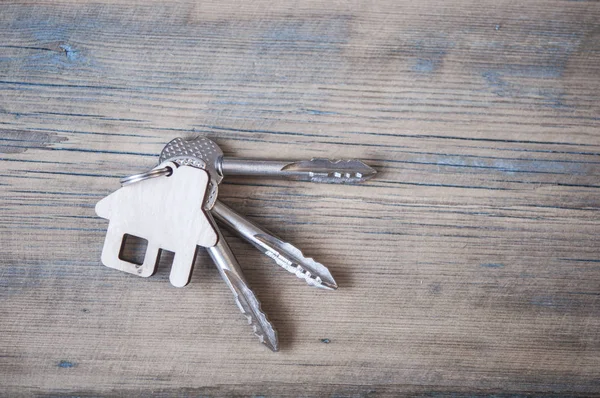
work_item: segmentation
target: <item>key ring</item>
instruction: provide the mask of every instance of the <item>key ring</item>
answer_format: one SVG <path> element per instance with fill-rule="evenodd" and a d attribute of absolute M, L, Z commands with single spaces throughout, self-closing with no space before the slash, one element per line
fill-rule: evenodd
<path fill-rule="evenodd" d="M 133 175 L 120 179 L 121 186 L 123 187 L 149 179 L 164 176 L 168 176 L 172 175 L 173 171 L 173 166 L 169 165 L 162 167 L 160 165 L 155 168 L 151 170 L 146 172 Z"/>

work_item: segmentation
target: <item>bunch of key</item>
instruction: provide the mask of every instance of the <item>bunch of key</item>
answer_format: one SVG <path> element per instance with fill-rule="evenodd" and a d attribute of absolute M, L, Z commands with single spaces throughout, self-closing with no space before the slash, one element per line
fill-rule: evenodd
<path fill-rule="evenodd" d="M 169 281 L 178 288 L 189 283 L 198 247 L 206 248 L 221 276 L 233 294 L 237 304 L 261 342 L 274 351 L 279 350 L 276 330 L 261 309 L 260 303 L 245 279 L 237 260 L 220 231 L 215 219 L 238 234 L 284 269 L 304 280 L 308 285 L 329 290 L 337 290 L 337 284 L 329 271 L 324 265 L 304 256 L 298 248 L 282 240 L 218 200 L 218 186 L 226 175 L 282 177 L 294 180 L 324 183 L 360 183 L 376 174 L 375 170 L 358 160 L 342 160 L 314 159 L 302 161 L 247 160 L 226 158 L 216 143 L 204 136 L 191 139 L 176 138 L 167 144 L 160 154 L 159 165 L 150 171 L 121 179 L 122 187 L 96 204 L 96 213 L 109 222 L 101 259 L 105 266 L 147 278 L 155 273 L 162 249 L 174 252 Z M 148 243 L 143 260 L 133 262 L 123 255 L 127 237 L 143 238 Z"/>

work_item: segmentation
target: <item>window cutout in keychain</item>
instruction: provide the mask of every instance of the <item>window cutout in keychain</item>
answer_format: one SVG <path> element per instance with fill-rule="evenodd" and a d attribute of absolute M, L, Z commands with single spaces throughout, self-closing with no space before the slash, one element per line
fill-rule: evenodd
<path fill-rule="evenodd" d="M 135 264 L 139 266 L 143 264 L 145 257 L 148 245 L 148 240 L 129 234 L 125 234 L 123 237 L 122 244 L 119 254 L 119 259 Z"/>

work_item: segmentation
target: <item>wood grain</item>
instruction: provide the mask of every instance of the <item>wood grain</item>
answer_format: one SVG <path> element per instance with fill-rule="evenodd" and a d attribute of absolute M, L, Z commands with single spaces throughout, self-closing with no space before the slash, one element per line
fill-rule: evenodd
<path fill-rule="evenodd" d="M 600 3 L 593 1 L 330 1 L 131 2 L 110 0 L 101 2 L 13 1 L 0 3 L 0 394 L 7 396 L 445 396 L 600 396 Z M 361 186 L 335 186 L 241 177 L 224 179 L 219 198 L 328 266 L 341 288 L 333 293 L 308 288 L 236 237 L 228 239 L 269 317 L 279 330 L 281 352 L 274 354 L 257 344 L 205 252 L 200 253 L 190 285 L 182 290 L 171 287 L 165 263 L 154 278 L 144 279 L 108 269 L 99 262 L 107 222 L 94 215 L 94 203 L 118 187 L 118 178 L 154 167 L 160 150 L 171 138 L 205 133 L 217 141 L 229 156 L 274 158 L 359 157 L 379 170 L 377 178 Z"/>

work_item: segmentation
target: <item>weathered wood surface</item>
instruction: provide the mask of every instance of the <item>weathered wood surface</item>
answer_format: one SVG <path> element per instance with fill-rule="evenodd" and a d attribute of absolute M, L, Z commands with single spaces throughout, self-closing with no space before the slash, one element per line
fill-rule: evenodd
<path fill-rule="evenodd" d="M 103 2 L 4 2 L 0 4 L 0 394 L 5 396 L 174 395 L 353 396 L 442 395 L 600 395 L 600 3 L 592 1 L 398 1 L 360 2 L 296 1 L 138 2 L 116 0 Z M 151 279 L 138 278 L 101 266 L 100 257 L 107 222 L 94 215 L 94 203 L 118 187 L 118 177 L 152 168 L 163 145 L 173 137 L 208 133 L 232 156 L 286 158 L 322 156 L 363 158 L 380 170 L 377 178 L 362 186 L 333 186 L 251 178 L 227 178 L 221 188 L 221 200 L 300 247 L 330 268 L 341 288 L 333 294 L 308 288 L 237 238 L 229 239 L 250 281 L 279 332 L 283 350 L 275 355 L 257 343 L 205 252 L 201 254 L 190 286 L 180 289 L 170 286 L 165 266 Z"/>

